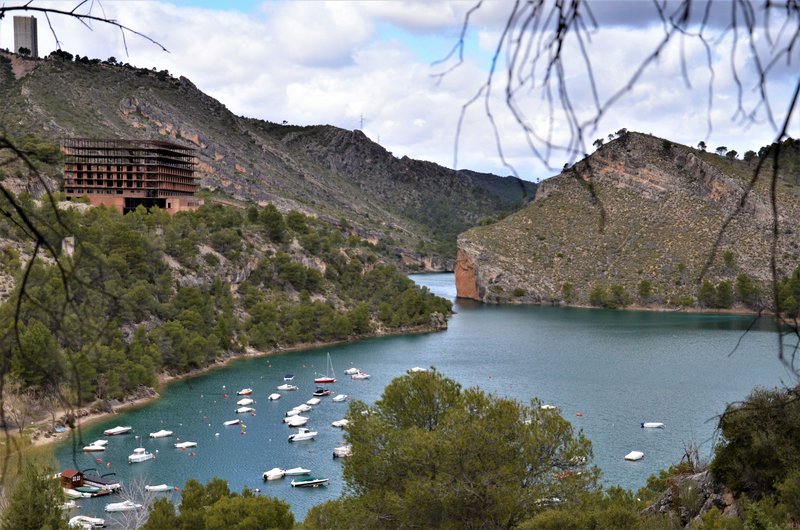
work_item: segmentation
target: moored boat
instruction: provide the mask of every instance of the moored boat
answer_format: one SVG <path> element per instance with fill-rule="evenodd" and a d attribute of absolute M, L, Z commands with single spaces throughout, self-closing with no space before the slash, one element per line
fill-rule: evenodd
<path fill-rule="evenodd" d="M 290 373 L 288 373 L 284 375 L 284 381 L 290 381 L 294 380 L 294 374 Z"/>
<path fill-rule="evenodd" d="M 155 492 L 164 492 L 169 491 L 173 488 L 166 484 L 160 484 L 158 485 L 145 485 L 145 489 L 146 491 Z"/>
<path fill-rule="evenodd" d="M 244 398 L 237 401 L 236 404 L 240 406 L 246 406 L 250 405 L 254 403 L 254 400 L 251 398 Z"/>
<path fill-rule="evenodd" d="M 299 389 L 300 388 L 295 385 L 294 385 L 286 383 L 278 386 L 277 389 L 283 391 L 294 391 Z"/>
<path fill-rule="evenodd" d="M 306 402 L 307 405 L 312 406 L 318 405 L 321 401 L 319 398 L 315 397 L 313 397 Z"/>
<path fill-rule="evenodd" d="M 105 506 L 105 512 L 120 512 L 137 510 L 142 508 L 144 506 L 141 504 L 135 503 L 129 500 L 127 500 L 117 503 L 110 503 Z"/>
<path fill-rule="evenodd" d="M 301 479 L 295 479 L 291 481 L 291 487 L 314 487 L 325 486 L 330 480 L 326 478 L 310 477 L 306 477 Z"/>
<path fill-rule="evenodd" d="M 285 470 L 285 476 L 307 475 L 311 473 L 311 470 L 300 467 L 294 467 L 296 468 L 292 468 Z"/>
<path fill-rule="evenodd" d="M 333 421 L 331 424 L 333 427 L 342 428 L 346 427 L 348 425 L 349 421 L 346 419 L 341 419 L 339 420 Z"/>
<path fill-rule="evenodd" d="M 322 388 L 318 388 L 313 392 L 313 396 L 317 397 L 321 397 L 330 395 L 332 392 L 328 389 Z"/>
<path fill-rule="evenodd" d="M 248 413 L 256 411 L 255 410 L 255 409 L 251 407 L 244 406 L 236 409 L 235 412 L 238 414 Z"/>
<path fill-rule="evenodd" d="M 282 469 L 276 467 L 266 471 L 262 474 L 262 478 L 264 481 L 275 480 L 283 478 L 286 472 Z"/>
<path fill-rule="evenodd" d="M 237 390 L 237 395 L 249 395 L 253 393 L 253 390 L 250 388 L 245 388 L 238 391 Z"/>
<path fill-rule="evenodd" d="M 69 519 L 68 524 L 69 528 L 85 529 L 102 528 L 106 526 L 104 519 L 85 515 L 77 515 Z"/>
<path fill-rule="evenodd" d="M 83 484 L 96 487 L 114 492 L 119 490 L 123 486 L 114 472 L 99 475 L 95 468 L 89 468 L 82 471 L 83 477 Z"/>
<path fill-rule="evenodd" d="M 223 425 L 228 426 L 237 425 L 241 423 L 241 421 L 240 419 L 236 419 L 234 420 L 229 420 L 224 422 Z"/>
<path fill-rule="evenodd" d="M 428 369 L 417 366 L 407 369 L 407 373 L 411 374 L 415 373 L 419 373 L 428 372 Z"/>
<path fill-rule="evenodd" d="M 129 433 L 133 430 L 131 426 L 117 426 L 112 428 L 104 430 L 104 435 L 109 436 L 120 435 Z"/>
<path fill-rule="evenodd" d="M 336 382 L 334 369 L 333 368 L 329 352 L 327 355 L 327 362 L 326 373 L 323 375 L 314 379 L 314 382 L 320 384 L 334 383 Z"/>
<path fill-rule="evenodd" d="M 303 426 L 307 424 L 309 420 L 309 418 L 302 416 L 296 415 L 298 416 L 293 416 L 286 419 L 285 422 L 289 427 L 299 427 Z"/>
<path fill-rule="evenodd" d="M 665 428 L 665 424 L 661 422 L 641 422 L 641 428 Z"/>
<path fill-rule="evenodd" d="M 103 445 L 96 445 L 92 443 L 86 446 L 84 446 L 82 450 L 85 452 L 92 452 L 105 451 L 105 446 Z"/>
<path fill-rule="evenodd" d="M 353 375 L 359 372 L 360 371 L 359 369 L 355 367 L 353 367 L 346 369 L 344 372 L 344 374 L 349 375 Z"/>
<path fill-rule="evenodd" d="M 195 447 L 197 446 L 197 442 L 189 441 L 185 441 L 183 442 L 175 443 L 174 446 L 176 448 L 183 449 Z"/>
<path fill-rule="evenodd" d="M 277 393 L 273 393 L 268 396 L 268 400 L 272 400 L 271 401 L 280 399 L 281 398 L 281 394 Z"/>
<path fill-rule="evenodd" d="M 365 372 L 360 371 L 355 374 L 351 376 L 351 379 L 356 380 L 365 380 L 371 378 L 370 374 L 365 373 Z"/>
<path fill-rule="evenodd" d="M 163 429 L 158 431 L 149 433 L 150 438 L 155 438 L 168 437 L 173 435 L 173 431 Z"/>
<path fill-rule="evenodd" d="M 318 433 L 315 431 L 311 431 L 306 428 L 300 427 L 297 433 L 293 434 L 288 437 L 288 442 L 295 442 L 299 441 L 312 440 Z"/>
<path fill-rule="evenodd" d="M 345 445 L 343 446 L 335 447 L 333 450 L 333 458 L 344 458 L 352 456 L 352 449 L 350 445 Z"/>
<path fill-rule="evenodd" d="M 631 451 L 631 452 L 625 455 L 624 460 L 629 461 L 636 461 L 640 460 L 644 457 L 644 453 L 640 451 Z"/>
<path fill-rule="evenodd" d="M 348 395 L 344 394 L 339 394 L 332 398 L 333 403 L 334 402 L 343 402 L 347 400 L 348 399 Z"/>
<path fill-rule="evenodd" d="M 135 451 L 128 457 L 128 463 L 137 463 L 147 461 L 155 458 L 155 454 L 151 453 L 144 448 L 140 447 L 133 450 Z"/>

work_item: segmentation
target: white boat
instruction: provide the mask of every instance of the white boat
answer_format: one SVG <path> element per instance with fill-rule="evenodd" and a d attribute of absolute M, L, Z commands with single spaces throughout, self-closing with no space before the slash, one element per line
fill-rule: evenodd
<path fill-rule="evenodd" d="M 350 457 L 352 454 L 352 449 L 350 445 L 346 445 L 342 446 L 336 447 L 333 450 L 333 458 L 341 458 Z"/>
<path fill-rule="evenodd" d="M 68 500 L 61 504 L 60 509 L 70 511 L 68 510 L 76 509 L 80 507 L 74 500 Z"/>
<path fill-rule="evenodd" d="M 93 497 L 92 493 L 86 492 L 80 492 L 74 489 L 70 488 L 62 488 L 64 493 L 67 498 L 74 499 L 85 498 L 89 498 Z"/>
<path fill-rule="evenodd" d="M 176 448 L 183 449 L 195 447 L 197 446 L 197 442 L 188 441 L 184 441 L 184 442 L 175 443 L 174 446 Z"/>
<path fill-rule="evenodd" d="M 85 529 L 102 528 L 106 526 L 104 519 L 85 515 L 78 515 L 69 519 L 68 525 L 70 528 Z"/>
<path fill-rule="evenodd" d="M 294 391 L 299 389 L 299 387 L 291 384 L 285 383 L 286 384 L 279 385 L 276 389 L 283 391 Z"/>
<path fill-rule="evenodd" d="M 540 406 L 540 410 L 546 411 L 550 411 L 557 410 L 557 408 L 555 405 L 549 404 L 543 404 Z"/>
<path fill-rule="evenodd" d="M 665 428 L 665 424 L 660 422 L 642 422 L 641 425 L 642 428 Z"/>
<path fill-rule="evenodd" d="M 355 374 L 351 376 L 351 379 L 356 380 L 365 380 L 370 378 L 371 376 L 368 374 L 361 371 L 360 371 Z"/>
<path fill-rule="evenodd" d="M 290 381 L 294 380 L 295 375 L 291 373 L 287 373 L 284 377 L 284 381 Z"/>
<path fill-rule="evenodd" d="M 128 463 L 135 463 L 147 461 L 155 458 L 155 455 L 144 448 L 140 447 L 133 450 L 135 451 L 128 457 Z"/>
<path fill-rule="evenodd" d="M 317 487 L 326 485 L 330 479 L 324 478 L 308 477 L 303 479 L 296 479 L 291 481 L 291 487 Z"/>
<path fill-rule="evenodd" d="M 294 421 L 298 419 L 307 421 L 308 419 L 307 417 L 297 414 L 292 414 L 294 415 L 284 417 L 283 419 L 283 423 L 289 424 Z"/>
<path fill-rule="evenodd" d="M 277 393 L 273 393 L 268 396 L 269 401 L 270 400 L 276 400 L 281 398 L 281 394 Z"/>
<path fill-rule="evenodd" d="M 282 469 L 276 467 L 262 473 L 262 477 L 264 481 L 282 479 L 286 472 Z"/>
<path fill-rule="evenodd" d="M 111 428 L 104 431 L 104 435 L 109 436 L 119 435 L 128 433 L 132 431 L 132 426 L 117 426 L 112 428 Z"/>
<path fill-rule="evenodd" d="M 315 378 L 314 382 L 318 384 L 323 383 L 334 383 L 336 382 L 334 369 L 333 368 L 329 352 L 327 355 L 327 362 L 326 373 L 322 376 Z"/>
<path fill-rule="evenodd" d="M 318 434 L 316 431 L 311 431 L 306 428 L 300 427 L 297 433 L 293 434 L 288 437 L 288 442 L 294 442 L 298 441 L 311 440 Z"/>
<path fill-rule="evenodd" d="M 302 416 L 293 416 L 289 418 L 284 422 L 290 427 L 299 427 L 303 426 L 307 424 L 309 420 L 309 418 Z"/>
<path fill-rule="evenodd" d="M 96 445 L 93 443 L 83 447 L 83 451 L 86 452 L 91 452 L 104 451 L 105 449 L 105 445 Z"/>
<path fill-rule="evenodd" d="M 285 470 L 285 475 L 287 476 L 306 475 L 311 473 L 311 470 L 300 467 L 297 467 Z"/>
<path fill-rule="evenodd" d="M 162 484 L 158 485 L 145 485 L 145 489 L 146 491 L 155 492 L 164 492 L 169 491 L 173 488 L 172 487 L 166 484 Z"/>
<path fill-rule="evenodd" d="M 125 501 L 117 503 L 110 503 L 105 506 L 105 512 L 120 512 L 137 510 L 143 508 L 142 504 L 138 504 L 133 502 L 129 500 L 125 500 Z"/>
<path fill-rule="evenodd" d="M 417 366 L 407 369 L 407 373 L 411 374 L 416 373 L 428 372 L 428 369 Z"/>
<path fill-rule="evenodd" d="M 640 451 L 631 451 L 631 452 L 626 455 L 625 454 L 624 460 L 631 461 L 636 461 L 640 460 L 644 457 L 644 453 Z"/>
<path fill-rule="evenodd" d="M 359 372 L 360 371 L 358 368 L 352 367 L 347 369 L 343 372 L 347 375 L 353 375 Z"/>
<path fill-rule="evenodd" d="M 349 421 L 346 419 L 341 419 L 339 420 L 333 421 L 331 424 L 333 427 L 342 428 L 346 427 L 348 425 Z"/>
<path fill-rule="evenodd" d="M 311 406 L 309 404 L 305 403 L 297 406 L 293 409 L 291 410 L 296 410 L 300 412 L 307 412 L 311 410 Z"/>
<path fill-rule="evenodd" d="M 235 412 L 238 414 L 248 413 L 256 411 L 255 410 L 255 409 L 251 407 L 244 406 L 236 409 Z"/>
<path fill-rule="evenodd" d="M 102 446 L 106 446 L 108 444 L 108 440 L 100 439 L 99 439 L 90 443 L 90 445 Z"/>
<path fill-rule="evenodd" d="M 237 419 L 233 420 L 229 420 L 224 422 L 223 424 L 224 426 L 228 426 L 237 425 L 241 423 L 241 421 L 240 419 Z"/>
<path fill-rule="evenodd" d="M 246 406 L 250 405 L 254 403 L 254 400 L 250 398 L 244 398 L 239 400 L 235 403 L 239 406 Z"/>
<path fill-rule="evenodd" d="M 163 429 L 156 432 L 149 433 L 150 438 L 155 438 L 168 437 L 173 435 L 173 431 Z"/>
<path fill-rule="evenodd" d="M 245 388 L 237 392 L 237 395 L 249 395 L 253 393 L 253 390 L 250 388 Z"/>
<path fill-rule="evenodd" d="M 334 402 L 343 402 L 347 400 L 348 396 L 349 395 L 343 394 L 339 394 L 332 398 L 333 403 Z"/>
<path fill-rule="evenodd" d="M 313 397 L 306 402 L 307 405 L 312 406 L 318 405 L 321 401 L 319 398 Z"/>

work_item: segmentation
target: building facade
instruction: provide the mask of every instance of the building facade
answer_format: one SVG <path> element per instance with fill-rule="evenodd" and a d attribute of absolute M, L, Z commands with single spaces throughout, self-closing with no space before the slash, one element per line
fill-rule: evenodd
<path fill-rule="evenodd" d="M 13 16 L 14 38 L 14 53 L 19 53 L 20 48 L 27 48 L 30 52 L 30 57 L 34 58 L 38 58 L 38 44 L 37 19 L 32 16 L 28 17 L 18 16 Z"/>
<path fill-rule="evenodd" d="M 113 207 L 124 213 L 132 211 L 141 205 L 148 209 L 156 205 L 170 213 L 198 208 L 204 202 L 193 195 L 199 186 L 193 172 L 196 162 L 194 149 L 164 141 L 102 139 L 71 138 L 62 140 L 62 149 L 65 155 L 64 170 L 64 189 L 67 199 L 86 197 L 92 204 Z"/>

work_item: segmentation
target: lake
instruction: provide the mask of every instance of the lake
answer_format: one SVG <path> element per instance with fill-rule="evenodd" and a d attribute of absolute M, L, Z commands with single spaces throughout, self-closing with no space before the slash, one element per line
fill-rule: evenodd
<path fill-rule="evenodd" d="M 329 424 L 344 416 L 348 403 L 333 403 L 329 397 L 307 414 L 311 428 L 319 433 L 314 441 L 288 443 L 287 437 L 293 431 L 281 422 L 286 411 L 312 397 L 315 374 L 326 371 L 326 353 L 330 353 L 338 382 L 330 386 L 331 391 L 369 402 L 377 400 L 386 384 L 412 366 L 433 367 L 467 387 L 475 385 L 489 392 L 527 402 L 535 397 L 559 407 L 563 416 L 590 438 L 605 485 L 619 485 L 634 490 L 644 485 L 648 476 L 679 461 L 687 444 L 698 444 L 705 457 L 711 453 L 717 416 L 729 402 L 743 400 L 755 386 L 774 387 L 794 380 L 777 360 L 776 339 L 767 322 L 744 334 L 753 319 L 743 316 L 518 306 L 491 306 L 459 300 L 446 332 L 372 339 L 350 344 L 238 361 L 222 369 L 167 386 L 158 402 L 116 416 L 83 430 L 85 444 L 102 437 L 102 430 L 118 425 L 133 425 L 135 433 L 110 438 L 107 451 L 96 453 L 73 452 L 71 443 L 59 446 L 55 453 L 62 467 L 96 468 L 101 472 L 116 472 L 126 485 L 165 484 L 181 487 L 190 478 L 205 482 L 214 477 L 226 478 L 232 490 L 239 491 L 245 486 L 288 501 L 297 519 L 302 520 L 310 507 L 342 494 L 341 461 L 332 458 L 332 449 L 343 442 L 342 432 Z M 310 468 L 315 476 L 329 477 L 330 486 L 316 489 L 291 488 L 289 478 L 263 483 L 261 473 L 273 467 L 289 468 L 298 466 Z M 449 299 L 456 299 L 453 274 L 413 275 L 412 279 Z M 247 428 L 222 426 L 224 421 L 236 418 L 236 391 L 250 386 L 257 415 L 240 415 Z M 120 500 L 113 496 L 80 501 L 82 513 L 101 515 L 104 504 Z M 267 401 L 288 371 L 295 375 L 296 392 L 282 392 L 281 400 Z M 126 458 L 140 445 L 157 454 L 156 460 L 129 465 Z M 372 375 L 369 380 L 355 381 L 341 373 L 353 365 Z M 198 442 L 193 450 L 174 449 L 176 438 Z M 634 449 L 646 453 L 639 462 L 624 462 L 623 456 Z M 174 430 L 176 437 L 152 439 L 147 434 L 162 429 Z M 642 421 L 664 422 L 665 429 L 641 429 Z M 177 501 L 180 493 L 175 492 L 164 494 Z"/>

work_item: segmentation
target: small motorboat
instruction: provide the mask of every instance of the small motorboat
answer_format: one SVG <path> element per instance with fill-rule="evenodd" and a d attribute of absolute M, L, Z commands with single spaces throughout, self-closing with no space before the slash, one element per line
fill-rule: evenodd
<path fill-rule="evenodd" d="M 243 406 L 238 408 L 234 411 L 238 414 L 240 414 L 254 412 L 255 410 L 254 408 L 245 406 Z"/>
<path fill-rule="evenodd" d="M 336 447 L 333 449 L 333 458 L 346 458 L 352 456 L 352 447 L 349 445 L 342 446 Z"/>
<path fill-rule="evenodd" d="M 74 489 L 70 488 L 62 488 L 64 493 L 66 497 L 72 499 L 87 498 L 91 498 L 93 495 L 90 493 L 80 492 Z"/>
<path fill-rule="evenodd" d="M 141 504 L 135 503 L 129 500 L 125 500 L 125 501 L 117 503 L 112 503 L 105 505 L 105 512 L 120 512 L 137 510 L 142 508 L 144 506 Z"/>
<path fill-rule="evenodd" d="M 299 389 L 300 388 L 295 385 L 294 385 L 286 383 L 286 384 L 280 385 L 276 388 L 279 390 L 284 391 L 294 391 Z"/>
<path fill-rule="evenodd" d="M 223 424 L 224 426 L 228 426 L 237 425 L 241 423 L 241 420 L 239 419 L 235 419 L 233 420 L 229 420 L 224 422 Z"/>
<path fill-rule="evenodd" d="M 332 398 L 333 403 L 334 402 L 343 402 L 347 400 L 348 399 L 348 395 L 344 394 L 339 394 Z"/>
<path fill-rule="evenodd" d="M 286 472 L 282 469 L 276 467 L 262 473 L 262 477 L 264 481 L 275 480 L 283 478 Z"/>
<path fill-rule="evenodd" d="M 155 455 L 144 448 L 140 447 L 135 449 L 134 448 L 134 452 L 128 457 L 129 464 L 142 462 L 156 458 Z"/>
<path fill-rule="evenodd" d="M 197 442 L 189 441 L 185 441 L 183 442 L 175 443 L 174 446 L 176 448 L 183 449 L 195 447 L 197 446 Z"/>
<path fill-rule="evenodd" d="M 281 398 L 281 394 L 277 393 L 273 393 L 268 396 L 268 400 L 277 400 Z"/>
<path fill-rule="evenodd" d="M 76 509 L 80 507 L 75 501 L 76 500 L 68 500 L 61 504 L 61 506 L 60 506 L 62 510 L 71 510 Z"/>
<path fill-rule="evenodd" d="M 283 418 L 283 423 L 284 423 L 288 424 L 292 422 L 296 419 L 308 420 L 308 418 L 303 416 L 302 416 L 298 413 L 299 414 L 294 414 L 290 416 L 287 416 Z"/>
<path fill-rule="evenodd" d="M 326 478 L 311 477 L 307 477 L 302 479 L 295 479 L 291 481 L 291 487 L 314 487 L 325 486 L 330 480 Z"/>
<path fill-rule="evenodd" d="M 90 443 L 90 445 L 105 446 L 109 443 L 108 440 L 100 439 L 99 439 Z"/>
<path fill-rule="evenodd" d="M 85 515 L 78 515 L 69 519 L 68 525 L 70 528 L 85 529 L 102 528 L 106 526 L 104 519 Z"/>
<path fill-rule="evenodd" d="M 317 397 L 321 397 L 330 395 L 332 392 L 328 389 L 322 388 L 318 388 L 313 392 L 313 396 Z"/>
<path fill-rule="evenodd" d="M 360 371 L 358 368 L 353 367 L 346 369 L 344 372 L 344 374 L 349 375 L 353 375 L 359 372 Z"/>
<path fill-rule="evenodd" d="M 166 484 L 162 484 L 158 485 L 145 485 L 145 489 L 146 491 L 155 492 L 164 492 L 169 491 L 173 489 L 172 487 Z"/>
<path fill-rule="evenodd" d="M 407 373 L 411 374 L 415 373 L 419 373 L 428 372 L 428 369 L 417 366 L 407 369 Z"/>
<path fill-rule="evenodd" d="M 297 433 L 293 434 L 288 437 L 288 441 L 291 442 L 311 440 L 318 434 L 316 431 L 311 431 L 306 428 L 300 427 Z"/>
<path fill-rule="evenodd" d="M 131 426 L 117 426 L 112 428 L 111 428 L 104 431 L 104 435 L 109 436 L 120 435 L 129 433 L 133 430 Z"/>
<path fill-rule="evenodd" d="M 339 420 L 334 421 L 330 424 L 334 427 L 339 428 L 343 428 L 347 426 L 349 422 L 347 419 L 341 419 Z"/>
<path fill-rule="evenodd" d="M 237 393 L 237 395 L 249 395 L 253 393 L 253 390 L 250 388 L 246 388 L 239 390 Z"/>
<path fill-rule="evenodd" d="M 300 467 L 297 467 L 285 470 L 285 476 L 307 475 L 311 473 L 311 470 Z"/>
<path fill-rule="evenodd" d="M 239 406 L 246 406 L 250 405 L 254 403 L 254 400 L 250 398 L 244 398 L 239 400 L 235 403 Z"/>
<path fill-rule="evenodd" d="M 292 410 L 296 410 L 300 412 L 307 412 L 311 410 L 312 409 L 310 405 L 306 403 L 297 406 L 292 409 Z"/>
<path fill-rule="evenodd" d="M 360 371 L 355 374 L 351 375 L 351 379 L 356 380 L 365 380 L 370 378 L 371 376 L 368 374 L 361 371 Z"/>
<path fill-rule="evenodd" d="M 284 375 L 283 380 L 286 381 L 290 381 L 294 380 L 295 376 L 291 373 L 288 373 Z"/>
<path fill-rule="evenodd" d="M 665 424 L 661 422 L 641 422 L 641 428 L 665 428 Z"/>
<path fill-rule="evenodd" d="M 85 452 L 92 452 L 103 451 L 106 449 L 105 445 L 97 445 L 93 443 L 86 446 L 84 446 L 82 450 Z"/>
<path fill-rule="evenodd" d="M 173 431 L 163 429 L 156 432 L 149 433 L 150 438 L 155 438 L 168 437 L 173 435 Z"/>
<path fill-rule="evenodd" d="M 302 416 L 296 415 L 298 416 L 293 416 L 286 419 L 285 423 L 290 427 L 299 427 L 303 426 L 307 424 L 309 420 L 309 418 Z"/>
<path fill-rule="evenodd" d="M 319 398 L 315 397 L 313 397 L 306 402 L 307 405 L 312 406 L 318 405 L 321 401 Z"/>
<path fill-rule="evenodd" d="M 540 410 L 547 411 L 552 411 L 557 410 L 557 407 L 555 405 L 549 404 L 543 404 L 540 406 Z"/>
<path fill-rule="evenodd" d="M 99 475 L 95 468 L 89 468 L 82 471 L 83 475 L 83 482 L 84 486 L 92 486 L 113 492 L 119 491 L 123 485 L 113 472 Z"/>
<path fill-rule="evenodd" d="M 640 451 L 631 451 L 631 452 L 624 456 L 624 460 L 629 461 L 636 461 L 640 460 L 644 457 L 644 453 Z"/>

